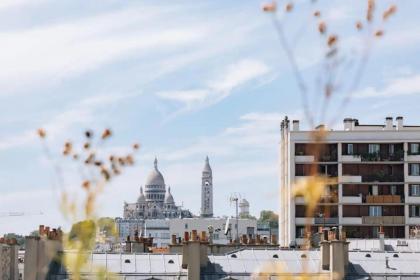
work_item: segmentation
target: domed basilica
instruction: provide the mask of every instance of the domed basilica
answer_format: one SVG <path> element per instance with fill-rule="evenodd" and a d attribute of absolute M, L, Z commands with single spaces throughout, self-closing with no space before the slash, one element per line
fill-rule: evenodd
<path fill-rule="evenodd" d="M 179 218 L 192 217 L 190 210 L 184 210 L 179 206 L 176 205 L 169 186 L 167 190 L 163 176 L 159 170 L 157 160 L 155 157 L 154 167 L 148 176 L 145 185 L 144 193 L 142 187 L 140 187 L 140 194 L 136 202 L 132 203 L 124 203 L 124 219 L 151 219 L 174 218 Z"/>

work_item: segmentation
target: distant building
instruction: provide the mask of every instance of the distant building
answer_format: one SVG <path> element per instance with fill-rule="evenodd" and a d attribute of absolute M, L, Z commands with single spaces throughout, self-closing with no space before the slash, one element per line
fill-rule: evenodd
<path fill-rule="evenodd" d="M 192 216 L 189 210 L 184 210 L 179 206 L 176 205 L 169 186 L 166 190 L 165 180 L 158 168 L 158 163 L 155 157 L 154 167 L 148 176 L 145 185 L 145 195 L 143 192 L 143 188 L 140 186 L 140 194 L 136 202 L 132 203 L 124 203 L 124 219 L 158 219 L 169 218 L 188 217 Z"/>
<path fill-rule="evenodd" d="M 248 218 L 250 215 L 250 210 L 249 212 L 250 205 L 248 201 L 244 198 L 240 200 L 239 207 L 239 216 L 241 217 Z"/>
<path fill-rule="evenodd" d="M 184 232 L 189 232 L 193 230 L 197 230 L 199 232 L 205 231 L 208 232 L 210 225 L 213 229 L 213 234 L 212 238 L 214 244 L 225 244 L 229 243 L 230 239 L 235 239 L 236 231 L 236 218 L 185 218 L 183 219 L 173 219 L 169 220 L 170 236 L 175 235 L 178 237 L 183 237 Z M 238 219 L 238 232 L 239 236 L 246 235 L 255 237 L 257 230 L 257 221 L 254 219 Z M 225 227 L 228 220 L 230 221 L 228 225 L 230 229 L 229 233 L 225 236 Z"/>
<path fill-rule="evenodd" d="M 201 200 L 201 217 L 213 217 L 213 183 L 212 170 L 209 163 L 209 159 L 210 158 L 206 157 L 205 165 L 202 174 L 202 179 Z"/>
<path fill-rule="evenodd" d="M 402 117 L 397 117 L 395 124 L 392 118 L 387 117 L 384 124 L 372 125 L 360 124 L 358 120 L 350 118 L 344 119 L 344 130 L 329 130 L 322 144 L 322 151 L 320 155 L 314 155 L 314 149 L 318 143 L 314 142 L 312 129 L 304 131 L 299 128 L 299 121 L 294 120 L 292 126 L 287 118 L 281 123 L 281 196 L 279 218 L 279 243 L 283 246 L 304 242 L 305 230 L 309 226 L 312 232 L 316 232 L 320 226 L 336 227 L 345 232 L 348 238 L 360 238 L 367 239 L 378 238 L 379 229 L 382 224 L 386 238 L 410 238 L 415 237 L 420 221 L 420 126 L 405 126 Z M 292 190 L 294 183 L 311 175 L 311 167 L 315 164 L 318 172 L 326 176 L 337 178 L 337 183 L 328 187 L 312 217 L 306 217 L 306 206 L 303 197 L 293 197 Z"/>

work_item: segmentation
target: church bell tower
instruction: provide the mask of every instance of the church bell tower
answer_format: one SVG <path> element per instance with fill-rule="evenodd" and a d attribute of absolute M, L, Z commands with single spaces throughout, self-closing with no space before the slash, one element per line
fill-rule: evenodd
<path fill-rule="evenodd" d="M 202 178 L 201 199 L 201 217 L 213 217 L 213 190 L 212 175 L 212 171 L 209 163 L 209 159 L 207 155 L 205 162 L 205 165 L 202 174 Z"/>

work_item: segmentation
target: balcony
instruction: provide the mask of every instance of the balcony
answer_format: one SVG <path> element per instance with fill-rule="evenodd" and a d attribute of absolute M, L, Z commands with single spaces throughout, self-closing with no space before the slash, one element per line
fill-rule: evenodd
<path fill-rule="evenodd" d="M 394 175 L 388 175 L 381 173 L 377 172 L 379 173 L 368 175 L 362 175 L 362 182 L 404 182 L 404 178 L 402 174 Z"/>
<path fill-rule="evenodd" d="M 351 204 L 356 203 L 354 204 L 361 203 L 362 203 L 362 196 L 343 196 L 342 199 L 342 203 L 347 203 Z"/>
<path fill-rule="evenodd" d="M 362 181 L 362 176 L 356 175 L 344 175 L 340 177 L 340 183 L 361 183 Z"/>
<path fill-rule="evenodd" d="M 420 217 L 409 217 L 407 223 L 410 224 L 419 225 L 420 223 Z"/>
<path fill-rule="evenodd" d="M 402 200 L 400 195 L 367 195 L 366 198 L 366 203 L 376 203 L 380 204 L 387 203 L 402 203 Z"/>
<path fill-rule="evenodd" d="M 328 224 L 338 224 L 339 220 L 339 218 L 337 217 L 331 217 L 327 218 L 319 217 L 315 217 L 314 219 L 314 223 L 317 224 L 327 225 Z"/>
<path fill-rule="evenodd" d="M 406 197 L 405 201 L 407 202 L 405 203 L 416 204 L 420 204 L 420 196 L 410 196 Z"/>
<path fill-rule="evenodd" d="M 408 154 L 407 157 L 407 161 L 412 162 L 420 162 L 420 154 Z"/>
<path fill-rule="evenodd" d="M 357 225 L 362 224 L 362 217 L 343 217 L 341 220 L 341 224 L 346 225 Z"/>
<path fill-rule="evenodd" d="M 363 216 L 362 218 L 362 222 L 363 224 L 372 225 L 396 225 L 405 224 L 405 217 L 403 216 Z"/>
<path fill-rule="evenodd" d="M 311 163 L 315 161 L 313 160 L 315 160 L 313 155 L 298 155 L 296 156 L 295 157 L 295 162 L 298 163 Z"/>
<path fill-rule="evenodd" d="M 407 175 L 407 180 L 405 180 L 409 183 L 419 183 L 420 181 L 420 176 L 416 176 L 410 175 L 408 177 Z"/>
<path fill-rule="evenodd" d="M 392 154 L 379 152 L 381 153 L 361 153 L 359 156 L 361 157 L 361 161 L 363 162 L 370 161 L 374 162 L 389 161 L 395 161 L 399 162 L 404 161 L 404 151 L 400 150 L 399 150 Z"/>
<path fill-rule="evenodd" d="M 295 224 L 298 225 L 314 224 L 314 218 L 310 217 L 296 217 L 295 220 Z"/>
<path fill-rule="evenodd" d="M 361 157 L 358 155 L 342 155 L 341 160 L 343 162 L 351 162 L 349 163 L 357 162 L 355 163 L 361 162 Z"/>

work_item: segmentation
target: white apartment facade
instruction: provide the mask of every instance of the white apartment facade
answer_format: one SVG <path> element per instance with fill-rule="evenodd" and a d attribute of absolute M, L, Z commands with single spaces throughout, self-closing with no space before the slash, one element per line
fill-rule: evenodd
<path fill-rule="evenodd" d="M 303 131 L 299 129 L 299 121 L 293 121 L 292 126 L 287 118 L 282 121 L 280 150 L 281 162 L 280 170 L 281 176 L 281 197 L 279 219 L 279 242 L 282 247 L 302 243 L 306 224 L 310 223 L 312 233 L 322 226 L 336 227 L 345 232 L 349 238 L 376 238 L 381 225 L 387 238 L 409 238 L 411 233 L 419 228 L 420 222 L 420 126 L 405 126 L 402 117 L 397 117 L 395 124 L 392 118 L 387 117 L 384 125 L 361 125 L 357 119 L 345 118 L 343 130 L 329 130 L 322 144 L 324 153 L 316 158 L 311 152 L 315 144 L 311 131 Z M 309 168 L 315 164 L 319 172 L 337 179 L 337 184 L 329 186 L 312 217 L 306 217 L 304 197 L 292 197 L 293 186 L 296 181 L 310 175 Z"/>

